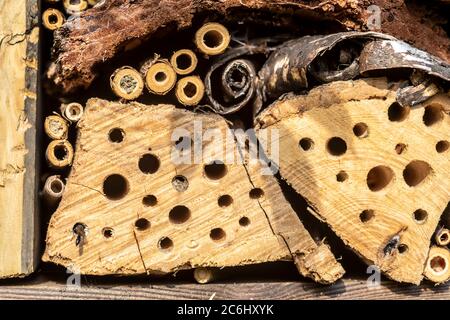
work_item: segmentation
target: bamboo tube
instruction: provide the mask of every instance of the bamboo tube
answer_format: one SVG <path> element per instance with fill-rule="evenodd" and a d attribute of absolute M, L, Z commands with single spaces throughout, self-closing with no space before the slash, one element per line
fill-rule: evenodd
<path fill-rule="evenodd" d="M 211 282 L 215 280 L 216 276 L 216 274 L 215 270 L 211 268 L 199 267 L 200 268 L 195 268 L 193 273 L 194 277 L 195 280 L 200 284 L 206 284 Z"/>
<path fill-rule="evenodd" d="M 51 8 L 46 10 L 45 10 L 42 16 L 42 20 L 44 27 L 52 31 L 57 29 L 61 27 L 65 21 L 65 18 L 62 12 L 56 9 Z"/>
<path fill-rule="evenodd" d="M 74 152 L 73 153 L 73 148 L 69 141 L 65 140 L 52 140 L 46 150 L 46 159 L 49 165 L 54 168 L 63 168 L 67 166 L 72 164 Z"/>
<path fill-rule="evenodd" d="M 438 284 L 443 283 L 450 280 L 450 251 L 445 248 L 435 246 L 430 248 L 429 255 L 426 264 L 424 272 L 425 277 L 431 281 Z"/>
<path fill-rule="evenodd" d="M 58 140 L 65 139 L 67 138 L 68 130 L 68 125 L 67 123 L 61 116 L 57 115 L 49 115 L 51 116 L 47 116 L 44 122 L 44 129 L 49 138 Z"/>
<path fill-rule="evenodd" d="M 209 55 L 215 55 L 222 54 L 227 48 L 230 42 L 231 37 L 227 29 L 222 25 L 218 23 L 206 23 L 196 32 L 195 37 L 195 43 L 198 49 L 203 53 Z"/>
<path fill-rule="evenodd" d="M 180 103 L 186 106 L 194 106 L 198 104 L 202 99 L 204 95 L 205 91 L 205 87 L 201 79 L 197 76 L 189 76 L 179 80 L 177 84 L 175 93 L 177 98 Z"/>
<path fill-rule="evenodd" d="M 56 204 L 61 198 L 63 194 L 65 186 L 64 182 L 62 180 L 59 175 L 52 175 L 47 178 L 44 185 L 42 193 L 44 198 L 47 203 L 47 204 L 52 206 Z"/>
<path fill-rule="evenodd" d="M 99 0 L 87 0 L 87 1 L 90 6 L 94 6 L 99 2 L 101 1 Z"/>
<path fill-rule="evenodd" d="M 186 75 L 191 73 L 195 70 L 197 66 L 198 60 L 195 54 L 192 50 L 186 49 L 182 49 L 175 52 L 171 57 L 170 62 L 173 68 L 177 74 L 182 75 Z"/>
<path fill-rule="evenodd" d="M 73 103 L 66 104 L 62 104 L 60 110 L 61 108 L 61 112 L 64 117 L 72 122 L 76 122 L 80 120 L 84 112 L 83 106 L 82 105 L 78 103 L 72 102 Z"/>
<path fill-rule="evenodd" d="M 128 66 L 125 66 L 118 69 L 111 75 L 110 80 L 110 84 L 113 91 L 116 95 L 124 99 L 129 100 L 133 100 L 137 98 L 142 94 L 144 85 L 142 77 L 138 71 L 133 68 Z"/>
<path fill-rule="evenodd" d="M 63 0 L 63 4 L 66 12 L 69 14 L 74 14 L 79 13 L 87 9 L 88 5 L 88 2 L 85 0 Z"/>
<path fill-rule="evenodd" d="M 164 95 L 168 93 L 176 84 L 177 76 L 175 71 L 167 59 L 162 59 L 156 58 L 148 61 L 142 66 L 141 71 L 145 78 L 145 84 L 147 88 L 151 93 L 159 95 Z"/>
<path fill-rule="evenodd" d="M 440 246 L 446 246 L 450 244 L 450 230 L 445 228 L 442 228 L 436 233 L 435 238 L 436 243 Z"/>

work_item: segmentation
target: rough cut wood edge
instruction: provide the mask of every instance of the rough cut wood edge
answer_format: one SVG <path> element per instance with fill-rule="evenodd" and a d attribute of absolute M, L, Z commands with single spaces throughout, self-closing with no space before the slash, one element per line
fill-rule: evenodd
<path fill-rule="evenodd" d="M 38 50 L 39 30 L 37 26 L 38 20 L 38 2 L 34 0 L 27 0 L 14 1 L 6 0 L 0 6 L 0 67 L 3 81 L 0 90 L 1 120 L 3 130 L 0 134 L 0 138 L 4 156 L 1 160 L 0 203 L 0 278 L 21 277 L 32 273 L 35 269 L 38 261 L 39 245 L 39 231 L 37 205 L 37 172 L 39 165 L 36 153 L 38 125 L 39 119 L 37 109 L 38 75 Z"/>
<path fill-rule="evenodd" d="M 395 100 L 395 85 L 388 86 L 386 79 L 366 79 L 357 81 L 337 82 L 312 89 L 308 95 L 288 97 L 265 110 L 256 121 L 258 128 L 272 128 L 278 130 L 280 135 L 280 175 L 310 202 L 319 218 L 327 222 L 341 238 L 370 264 L 375 264 L 391 278 L 401 282 L 420 283 L 431 238 L 449 198 L 445 185 L 449 183 L 445 176 L 448 159 L 445 154 L 435 152 L 435 143 L 441 139 L 448 140 L 450 99 L 446 94 L 437 95 L 410 111 L 407 119 L 411 118 L 407 125 L 415 131 L 403 136 L 405 125 L 400 122 L 389 122 L 387 109 Z M 388 164 L 395 172 L 391 193 L 366 191 L 365 175 L 373 165 Z M 439 182 L 430 183 L 431 178 L 416 187 L 407 187 L 402 174 L 406 165 L 416 159 L 432 164 L 432 178 L 440 177 Z M 337 157 L 328 155 L 325 147 L 326 141 L 335 135 L 340 135 L 347 141 L 348 151 L 338 163 Z M 409 248 L 406 254 L 383 255 L 383 248 L 395 234 L 399 234 L 399 244 L 406 242 Z M 441 120 L 433 126 L 425 126 L 422 119 L 425 110 L 424 106 L 438 106 L 444 108 Z M 369 122 L 369 139 L 357 138 L 351 129 L 358 121 Z M 390 137 L 403 141 L 394 141 L 391 151 L 389 147 L 393 142 L 388 138 L 377 142 L 374 132 L 381 136 L 380 128 L 377 124 L 395 129 Z M 366 209 L 375 209 L 376 224 L 364 224 L 364 218 L 355 218 Z M 425 224 L 414 223 L 414 211 L 422 207 L 427 208 L 428 216 Z M 299 140 L 306 137 L 316 140 L 311 152 L 301 150 Z M 406 142 L 410 150 L 401 155 L 395 154 L 394 147 L 397 142 Z M 340 169 L 347 171 L 350 177 L 349 182 L 340 182 L 336 179 Z M 362 156 L 354 149 L 363 152 L 366 165 L 363 169 L 356 170 L 356 160 Z M 316 192 L 312 191 L 316 183 L 324 193 L 319 200 Z M 352 216 L 340 219 L 344 209 L 341 203 Z M 383 206 L 390 200 L 390 216 Z M 433 201 L 428 197 L 418 200 L 424 194 L 433 194 Z M 302 119 L 310 121 L 308 129 L 299 130 L 307 125 Z M 397 201 L 392 202 L 392 192 L 397 193 Z M 398 197 L 411 193 L 408 199 Z M 364 141 L 369 141 L 370 147 L 365 147 Z M 394 230 L 396 226 L 406 228 L 401 230 Z M 360 110 L 373 110 L 366 114 Z M 348 195 L 345 190 L 354 190 Z M 319 169 L 313 165 L 324 165 Z M 332 116 L 334 125 L 329 122 Z M 380 238 L 378 232 L 385 234 Z"/>
<path fill-rule="evenodd" d="M 229 280 L 219 280 L 219 282 L 205 285 L 180 283 L 176 284 L 171 284 L 160 283 L 149 285 L 137 280 L 124 282 L 117 278 L 109 281 L 102 281 L 100 285 L 98 278 L 87 285 L 83 283 L 81 289 L 68 287 L 65 280 L 56 281 L 51 277 L 41 275 L 35 279 L 0 285 L 0 299 L 79 299 L 83 300 L 112 299 L 153 299 L 157 300 L 168 299 L 185 299 L 206 300 L 210 299 L 221 300 L 288 300 L 293 299 L 300 300 L 319 299 L 346 300 L 350 299 L 367 300 L 410 300 L 425 299 L 450 300 L 450 283 L 435 287 L 431 282 L 424 283 L 420 286 L 399 285 L 397 282 L 382 280 L 378 287 L 368 288 L 366 278 L 358 278 L 344 279 L 331 286 L 321 286 L 311 282 L 254 282 L 236 283 Z"/>
<path fill-rule="evenodd" d="M 62 201 L 56 213 L 52 216 L 47 235 L 47 246 L 43 259 L 77 270 L 84 274 L 106 275 L 111 274 L 150 274 L 165 273 L 193 267 L 217 267 L 249 264 L 288 259 L 294 259 L 301 274 L 322 283 L 333 283 L 345 273 L 325 244 L 317 245 L 313 240 L 285 199 L 278 184 L 273 176 L 262 176 L 259 165 L 255 164 L 246 167 L 239 163 L 227 164 L 227 174 L 218 182 L 208 181 L 204 176 L 202 164 L 176 165 L 171 159 L 172 145 L 171 138 L 176 128 L 184 128 L 192 133 L 192 127 L 201 121 L 203 130 L 210 129 L 220 130 L 222 137 L 229 135 L 229 129 L 224 119 L 216 115 L 201 115 L 167 105 L 149 106 L 136 103 L 124 104 L 90 98 L 82 119 L 78 122 L 79 134 L 74 163 Z M 104 178 L 113 173 L 120 173 L 128 179 L 130 193 L 121 201 L 107 200 L 100 192 Z M 136 165 L 142 153 L 147 153 L 150 145 L 152 153 L 159 158 L 160 166 L 153 176 L 145 177 L 138 169 Z M 170 224 L 167 218 L 171 208 L 181 204 L 188 206 L 192 211 L 192 219 L 180 226 Z M 82 251 L 76 247 L 72 229 L 75 223 L 84 223 L 89 227 Z M 205 233 L 215 227 L 222 227 L 229 234 L 221 246 L 214 245 Z M 176 175 L 186 175 L 190 185 L 184 193 L 175 192 L 169 182 Z M 173 252 L 167 253 L 156 250 L 157 241 L 164 234 L 174 240 Z M 108 143 L 108 132 L 119 125 L 125 137 L 122 144 Z M 228 209 L 218 209 L 216 195 L 232 194 L 234 204 Z M 150 220 L 149 232 L 140 232 L 133 229 L 136 215 Z M 142 207 L 142 198 L 150 192 L 158 197 L 158 203 L 154 209 Z M 225 140 L 203 144 L 204 155 L 223 149 Z M 115 234 L 110 240 L 104 239 L 99 231 L 106 227 L 111 227 Z M 265 191 L 260 199 L 251 199 L 249 193 L 255 186 Z M 252 224 L 240 228 L 237 222 L 243 216 L 249 217 Z M 114 157 L 114 162 L 105 161 L 104 156 Z M 197 247 L 186 247 L 195 240 Z"/>

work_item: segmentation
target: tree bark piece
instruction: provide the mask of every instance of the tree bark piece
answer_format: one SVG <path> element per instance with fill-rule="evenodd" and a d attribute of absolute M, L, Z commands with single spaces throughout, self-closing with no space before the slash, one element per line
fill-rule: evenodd
<path fill-rule="evenodd" d="M 212 164 L 218 151 L 224 147 L 224 141 L 206 141 L 198 146 L 193 127 L 201 125 L 203 130 L 214 129 L 223 137 L 230 135 L 227 123 L 220 116 L 196 114 L 167 105 L 148 106 L 135 103 L 121 104 L 92 98 L 87 104 L 83 118 L 78 122 L 79 134 L 73 167 L 61 202 L 49 225 L 44 260 L 77 269 L 82 273 L 95 275 L 120 274 L 165 273 L 187 268 L 232 266 L 280 260 L 294 260 L 302 274 L 323 283 L 332 283 L 343 275 L 343 270 L 326 245 L 315 243 L 283 196 L 281 190 L 273 177 L 263 177 L 257 164 L 247 167 L 242 164 L 240 151 L 235 153 L 237 162 Z M 182 161 L 174 162 L 173 152 L 178 152 L 194 161 L 190 152 L 201 145 L 205 156 L 198 164 L 187 164 Z M 72 234 L 76 224 L 85 226 L 83 241 L 76 241 L 80 236 Z M 110 139 L 116 130 L 121 130 L 124 140 Z M 257 198 L 250 196 L 255 186 L 264 192 Z M 322 257 L 321 264 L 312 259 Z"/>
<path fill-rule="evenodd" d="M 384 78 L 362 80 L 334 82 L 311 90 L 307 95 L 285 97 L 265 110 L 256 120 L 257 127 L 277 130 L 280 136 L 279 159 L 280 174 L 299 193 L 306 198 L 318 217 L 328 223 L 337 234 L 366 261 L 377 266 L 392 279 L 403 282 L 420 283 L 431 239 L 441 216 L 449 200 L 450 183 L 448 177 L 450 166 L 447 154 L 437 153 L 435 146 L 437 141 L 449 139 L 450 125 L 450 96 L 440 93 L 414 109 L 402 108 L 395 100 L 398 83 L 389 85 Z M 407 148 L 396 148 L 401 143 Z"/>

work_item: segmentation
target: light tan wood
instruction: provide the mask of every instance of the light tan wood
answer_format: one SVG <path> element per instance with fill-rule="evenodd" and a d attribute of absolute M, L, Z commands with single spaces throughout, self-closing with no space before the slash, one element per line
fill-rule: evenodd
<path fill-rule="evenodd" d="M 376 265 L 392 279 L 403 282 L 420 283 L 432 236 L 450 197 L 450 182 L 447 175 L 450 170 L 449 152 L 436 152 L 436 142 L 450 140 L 450 97 L 444 94 L 438 95 L 414 109 L 404 109 L 395 103 L 397 85 L 389 86 L 386 79 L 374 79 L 332 83 L 311 90 L 308 95 L 288 97 L 266 109 L 256 120 L 258 129 L 277 130 L 280 136 L 279 157 L 280 174 L 300 194 L 306 198 L 319 218 L 327 222 L 336 233 L 368 263 Z"/>
<path fill-rule="evenodd" d="M 295 213 L 286 201 L 274 177 L 261 175 L 261 168 L 255 164 L 243 166 L 240 150 L 234 150 L 235 161 L 212 165 L 225 146 L 225 141 L 210 142 L 211 136 L 193 146 L 195 127 L 202 136 L 209 129 L 215 129 L 216 136 L 227 137 L 230 133 L 227 122 L 219 116 L 196 114 L 167 105 L 148 106 L 135 103 L 123 104 L 91 99 L 87 104 L 83 119 L 78 123 L 79 137 L 73 166 L 63 198 L 49 225 L 44 260 L 75 268 L 86 274 L 114 274 L 165 273 L 187 268 L 233 266 L 280 260 L 294 260 L 302 274 L 324 283 L 333 282 L 343 275 L 343 270 L 326 245 L 317 245 L 303 226 Z M 81 255 L 72 230 L 77 222 L 85 225 L 86 240 Z M 192 158 L 193 164 L 182 163 L 172 156 L 180 147 L 180 142 L 184 148 L 182 155 Z M 251 195 L 254 188 L 261 188 L 264 192 L 257 197 Z M 200 146 L 204 149 L 199 158 L 191 152 Z M 323 265 L 315 263 L 312 258 L 322 256 Z"/>
<path fill-rule="evenodd" d="M 222 25 L 218 23 L 207 23 L 200 28 L 199 28 L 195 35 L 195 43 L 198 49 L 203 53 L 207 55 L 218 55 L 223 53 L 227 48 L 230 42 L 231 38 L 227 28 Z"/>
<path fill-rule="evenodd" d="M 6 277 L 23 276 L 32 272 L 36 266 L 37 256 L 35 249 L 37 239 L 35 225 L 36 214 L 35 209 L 35 145 L 36 129 L 34 125 L 36 114 L 36 99 L 37 49 L 39 34 L 38 26 L 33 24 L 32 16 L 38 17 L 36 1 L 6 0 L 0 2 L 0 71 L 1 75 L 0 98 L 0 146 L 1 150 L 0 165 L 0 278 Z"/>
<path fill-rule="evenodd" d="M 144 82 L 139 72 L 133 68 L 128 66 L 124 66 L 114 71 L 110 78 L 110 85 L 113 91 L 117 96 L 126 100 L 133 100 L 139 97 L 143 93 Z"/>
<path fill-rule="evenodd" d="M 194 106 L 199 104 L 203 97 L 205 93 L 205 87 L 203 81 L 197 76 L 188 76 L 181 79 L 177 82 L 176 89 L 175 93 L 177 98 L 180 103 L 186 106 Z"/>
<path fill-rule="evenodd" d="M 430 280 L 438 284 L 444 283 L 450 280 L 450 251 L 446 248 L 445 248 L 435 246 L 430 249 L 424 272 L 425 277 Z"/>

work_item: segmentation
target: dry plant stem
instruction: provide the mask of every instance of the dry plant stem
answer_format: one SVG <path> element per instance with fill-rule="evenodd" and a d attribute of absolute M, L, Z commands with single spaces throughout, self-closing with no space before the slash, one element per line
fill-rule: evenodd
<path fill-rule="evenodd" d="M 48 146 L 45 153 L 47 162 L 51 168 L 59 169 L 64 168 L 72 164 L 74 154 L 72 146 L 68 140 L 52 140 Z"/>
<path fill-rule="evenodd" d="M 193 274 L 195 280 L 200 284 L 205 284 L 210 283 L 216 280 L 217 278 L 217 272 L 219 272 L 215 269 L 211 268 L 198 267 L 200 268 L 195 268 Z"/>
<path fill-rule="evenodd" d="M 231 39 L 230 35 L 227 29 L 222 25 L 218 23 L 206 23 L 196 32 L 195 37 L 195 43 L 199 51 L 207 55 L 218 55 L 223 53 L 227 49 Z"/>
<path fill-rule="evenodd" d="M 62 196 L 64 191 L 65 185 L 60 176 L 58 175 L 52 175 L 47 178 L 44 185 L 42 193 L 45 200 L 48 205 L 53 206 L 60 200 Z"/>
<path fill-rule="evenodd" d="M 76 122 L 80 120 L 83 115 L 84 110 L 82 105 L 78 103 L 74 102 L 67 104 L 62 104 L 60 110 L 61 108 L 61 114 L 68 120 L 72 122 Z"/>
<path fill-rule="evenodd" d="M 94 6 L 99 2 L 101 1 L 99 0 L 87 0 L 87 1 L 90 6 Z"/>
<path fill-rule="evenodd" d="M 427 279 L 438 284 L 444 283 L 450 280 L 450 251 L 446 248 L 434 246 L 430 248 L 430 249 L 427 261 L 425 267 L 424 274 Z"/>
<path fill-rule="evenodd" d="M 44 26 L 48 29 L 52 31 L 57 29 L 61 27 L 65 21 L 65 17 L 64 17 L 63 13 L 56 9 L 51 8 L 46 10 L 45 10 L 43 14 L 42 15 L 42 22 Z"/>
<path fill-rule="evenodd" d="M 175 93 L 177 98 L 180 103 L 186 106 L 194 106 L 199 104 L 203 97 L 205 92 L 205 87 L 202 80 L 197 76 L 189 76 L 179 80 L 177 84 Z"/>
<path fill-rule="evenodd" d="M 141 75 L 138 71 L 133 68 L 128 66 L 125 66 L 118 69 L 111 75 L 110 80 L 110 85 L 113 91 L 117 96 L 126 100 L 133 100 L 139 97 L 143 93 L 144 82 Z"/>
<path fill-rule="evenodd" d="M 168 60 L 156 57 L 144 63 L 140 70 L 141 74 L 143 75 L 145 80 L 145 84 L 150 93 L 160 95 L 164 95 L 168 93 L 175 86 L 177 78 L 176 72 Z"/>
<path fill-rule="evenodd" d="M 435 239 L 437 245 L 442 246 L 446 246 L 450 244 L 450 230 L 442 227 L 436 232 Z"/>
<path fill-rule="evenodd" d="M 192 50 L 186 49 L 182 49 L 175 52 L 171 57 L 170 62 L 176 73 L 180 75 L 187 75 L 191 73 L 196 69 L 198 61 L 196 54 Z M 182 63 L 183 58 L 185 62 Z"/>
<path fill-rule="evenodd" d="M 88 6 L 88 2 L 85 0 L 63 0 L 63 4 L 65 9 L 68 14 L 76 14 L 80 13 L 85 10 L 86 10 Z"/>
<path fill-rule="evenodd" d="M 44 124 L 44 129 L 47 135 L 50 139 L 66 139 L 68 134 L 68 124 L 61 116 L 57 115 L 51 115 L 46 117 Z"/>

